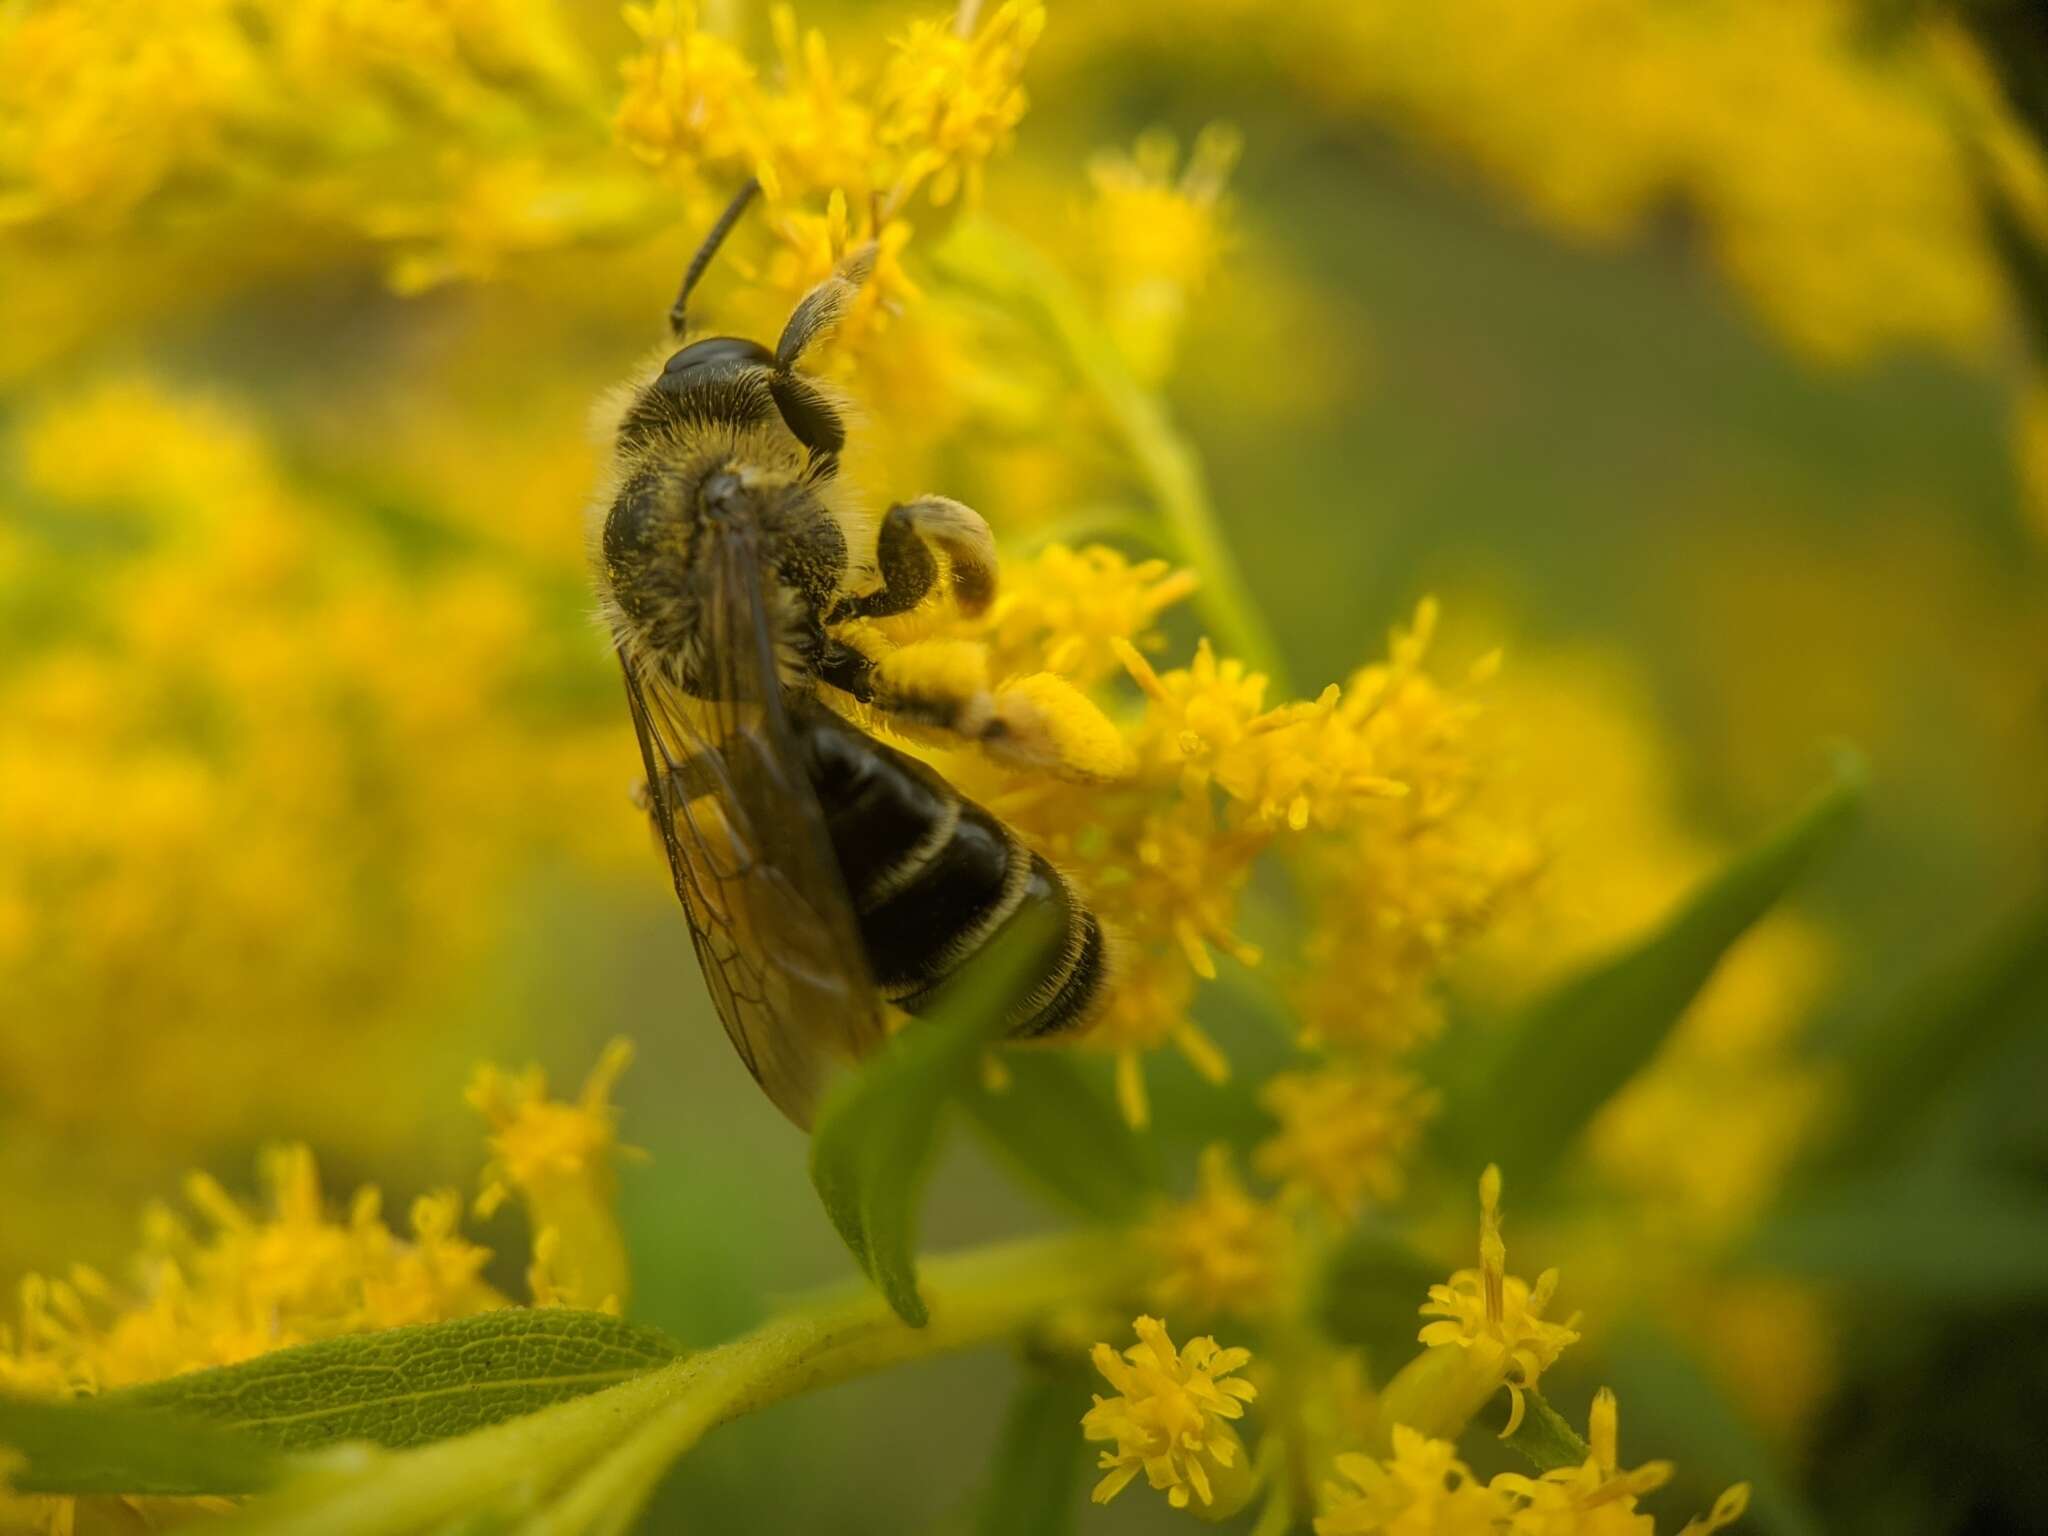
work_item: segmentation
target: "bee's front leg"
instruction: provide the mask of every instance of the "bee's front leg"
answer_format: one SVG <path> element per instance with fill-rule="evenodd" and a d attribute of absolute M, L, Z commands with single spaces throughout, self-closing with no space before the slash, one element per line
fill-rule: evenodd
<path fill-rule="evenodd" d="M 984 611 L 993 599 L 997 583 L 997 558 L 993 536 L 981 515 L 963 504 L 945 497 L 931 496 L 890 507 L 877 534 L 876 562 L 883 584 L 878 591 L 843 600 L 831 613 L 831 622 L 864 617 L 883 617 L 908 612 L 926 599 L 938 578 L 937 549 L 946 557 L 954 600 L 963 612 L 972 615 Z"/>

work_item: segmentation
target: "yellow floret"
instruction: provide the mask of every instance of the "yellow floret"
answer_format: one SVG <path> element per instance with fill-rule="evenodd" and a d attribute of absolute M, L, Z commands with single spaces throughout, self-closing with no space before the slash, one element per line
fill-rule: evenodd
<path fill-rule="evenodd" d="M 1099 1463 L 1106 1473 L 1093 1491 L 1093 1501 L 1106 1504 L 1142 1471 L 1174 1508 L 1186 1509 L 1209 1521 L 1229 1518 L 1249 1501 L 1255 1482 L 1247 1453 L 1232 1424 L 1257 1395 L 1254 1386 L 1231 1374 L 1250 1362 L 1249 1350 L 1218 1348 L 1213 1338 L 1199 1337 L 1177 1350 L 1161 1320 L 1141 1315 L 1133 1324 L 1140 1342 L 1119 1354 L 1104 1342 L 1093 1347 L 1093 1364 L 1120 1394 L 1106 1399 L 1097 1395 L 1081 1426 L 1090 1441 L 1114 1441 L 1114 1449 L 1102 1451 Z"/>

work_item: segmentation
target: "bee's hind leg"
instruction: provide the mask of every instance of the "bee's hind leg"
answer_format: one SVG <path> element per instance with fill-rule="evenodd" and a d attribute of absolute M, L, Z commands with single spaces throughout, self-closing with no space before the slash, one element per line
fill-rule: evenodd
<path fill-rule="evenodd" d="M 1044 672 L 996 684 L 990 679 L 987 646 L 971 640 L 931 639 L 868 652 L 834 638 L 823 647 L 816 669 L 819 679 L 875 710 L 890 725 L 971 744 L 998 763 L 1079 782 L 1103 782 L 1125 776 L 1134 764 L 1120 734 L 1095 705 L 1065 680 Z"/>
<path fill-rule="evenodd" d="M 983 612 L 993 599 L 997 584 L 997 558 L 993 536 L 981 515 L 958 501 L 935 495 L 890 507 L 877 535 L 876 558 L 883 585 L 877 591 L 842 601 L 831 614 L 831 622 L 854 618 L 879 618 L 907 612 L 925 600 L 939 577 L 934 546 L 946 556 L 952 593 L 959 608 L 969 616 Z"/>

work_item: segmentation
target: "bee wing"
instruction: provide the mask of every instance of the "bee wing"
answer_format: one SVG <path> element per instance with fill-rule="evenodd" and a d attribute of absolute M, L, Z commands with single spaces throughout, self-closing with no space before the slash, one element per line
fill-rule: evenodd
<path fill-rule="evenodd" d="M 725 1029 L 748 1068 L 777 1107 L 800 1126 L 808 1126 L 824 1067 L 831 1058 L 863 1055 L 883 1037 L 879 1005 L 824 820 L 783 702 L 758 553 L 746 533 L 727 530 L 719 540 L 719 571 L 707 617 L 703 698 L 686 697 L 621 654 L 629 703 L 647 774 L 649 804 L 707 983 Z"/>

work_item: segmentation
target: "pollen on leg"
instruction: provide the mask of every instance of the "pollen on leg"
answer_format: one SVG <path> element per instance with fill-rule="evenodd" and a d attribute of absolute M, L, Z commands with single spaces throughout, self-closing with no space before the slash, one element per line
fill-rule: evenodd
<path fill-rule="evenodd" d="M 1038 673 L 1005 684 L 995 695 L 993 724 L 996 728 L 984 738 L 989 755 L 1006 764 L 1039 769 L 1082 782 L 1109 782 L 1132 774 L 1136 764 L 1129 744 L 1097 705 L 1067 681 L 1050 673 Z"/>
<path fill-rule="evenodd" d="M 874 660 L 875 706 L 910 723 L 926 725 L 963 735 L 978 736 L 986 729 L 992 716 L 986 647 L 978 642 L 962 640 L 926 640 L 885 651 Z"/>

